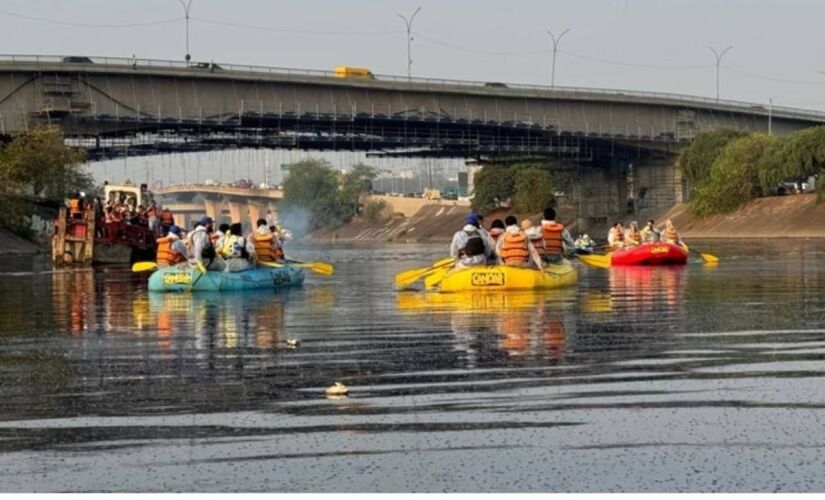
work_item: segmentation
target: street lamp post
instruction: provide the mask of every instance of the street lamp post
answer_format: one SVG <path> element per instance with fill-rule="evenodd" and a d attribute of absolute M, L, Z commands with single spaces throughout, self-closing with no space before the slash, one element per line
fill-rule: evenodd
<path fill-rule="evenodd" d="M 411 31 L 411 27 L 414 19 L 421 9 L 421 7 L 418 7 L 409 18 L 401 14 L 398 14 L 399 16 L 404 22 L 406 26 L 407 38 L 407 68 L 408 80 L 411 80 L 411 68 L 412 64 L 411 51 L 411 44 L 412 40 Z"/>
<path fill-rule="evenodd" d="M 774 97 L 770 97 L 769 99 L 768 114 L 768 134 L 772 136 L 772 110 Z"/>
<path fill-rule="evenodd" d="M 185 60 L 187 63 L 191 60 L 189 44 L 189 31 L 190 9 L 192 1 L 193 0 L 189 0 L 185 3 L 184 0 L 178 0 L 184 9 L 185 17 L 186 44 L 186 51 Z"/>
<path fill-rule="evenodd" d="M 555 72 L 556 62 L 556 58 L 558 45 L 564 35 L 569 32 L 569 28 L 563 31 L 557 38 L 550 30 L 546 30 L 553 40 L 553 51 L 551 73 L 551 88 L 554 87 Z"/>
<path fill-rule="evenodd" d="M 711 46 L 709 46 L 710 50 L 712 51 L 716 58 L 716 100 L 718 101 L 720 97 L 719 86 L 720 88 L 720 65 L 722 57 L 733 47 L 729 46 L 720 53 Z"/>

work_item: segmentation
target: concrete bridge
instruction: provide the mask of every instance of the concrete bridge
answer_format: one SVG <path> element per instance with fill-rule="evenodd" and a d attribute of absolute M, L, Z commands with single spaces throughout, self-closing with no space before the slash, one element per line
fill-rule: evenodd
<path fill-rule="evenodd" d="M 277 204 L 283 197 L 283 191 L 278 188 L 242 188 L 230 186 L 209 184 L 176 184 L 165 187 L 153 189 L 152 192 L 162 206 L 171 210 L 175 216 L 177 222 L 190 229 L 195 222 L 204 215 L 209 216 L 218 223 L 242 222 L 247 230 L 255 227 L 256 221 L 260 218 L 266 218 L 269 214 L 276 219 L 278 215 Z"/>
<path fill-rule="evenodd" d="M 520 155 L 549 155 L 570 158 L 578 162 L 604 165 L 672 154 L 703 130 L 725 127 L 746 131 L 767 131 L 771 120 L 774 133 L 782 134 L 825 122 L 825 113 L 673 94 L 412 78 L 379 75 L 374 79 L 335 78 L 332 72 L 205 63 L 195 64 L 154 60 L 92 57 L 86 62 L 65 62 L 62 56 L 0 56 L 0 135 L 8 135 L 45 123 L 58 123 L 75 142 L 89 149 L 92 158 L 223 148 L 256 147 L 331 150 L 361 150 L 387 154 L 487 159 Z"/>

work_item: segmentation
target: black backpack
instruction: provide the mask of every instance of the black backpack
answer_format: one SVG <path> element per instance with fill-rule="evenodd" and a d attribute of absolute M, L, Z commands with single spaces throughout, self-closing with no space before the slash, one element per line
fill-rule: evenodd
<path fill-rule="evenodd" d="M 473 231 L 471 232 L 465 232 L 468 234 L 469 238 L 463 250 L 464 256 L 471 257 L 485 254 L 485 249 L 484 242 L 481 236 L 478 231 Z"/>

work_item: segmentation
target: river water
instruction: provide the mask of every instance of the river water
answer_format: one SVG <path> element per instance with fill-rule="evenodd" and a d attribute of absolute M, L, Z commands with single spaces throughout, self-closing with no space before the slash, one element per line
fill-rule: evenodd
<path fill-rule="evenodd" d="M 293 248 L 294 257 L 335 262 L 338 274 L 329 278 L 309 276 L 303 287 L 292 291 L 214 295 L 148 294 L 144 277 L 119 268 L 53 273 L 42 260 L 15 260 L 0 268 L 0 491 L 825 491 L 825 242 L 694 242 L 722 258 L 717 267 L 581 269 L 579 285 L 568 290 L 504 295 L 452 296 L 393 291 L 393 274 L 443 257 L 441 246 L 306 246 Z M 351 389 L 347 399 L 326 399 L 323 388 L 339 380 Z M 286 339 L 299 339 L 300 346 L 290 349 Z"/>

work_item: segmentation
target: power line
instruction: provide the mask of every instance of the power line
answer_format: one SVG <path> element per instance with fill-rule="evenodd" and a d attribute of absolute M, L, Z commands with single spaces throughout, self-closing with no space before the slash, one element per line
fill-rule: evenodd
<path fill-rule="evenodd" d="M 144 27 L 151 26 L 174 23 L 183 20 L 183 17 L 178 17 L 154 21 L 136 23 L 114 24 L 99 24 L 87 23 L 64 21 L 25 15 L 0 9 L 0 15 L 4 15 L 12 17 L 51 24 L 91 28 L 125 28 Z"/>
<path fill-rule="evenodd" d="M 583 60 L 605 64 L 627 67 L 631 67 L 651 69 L 705 69 L 714 67 L 715 66 L 710 64 L 698 65 L 657 65 L 638 63 L 631 63 L 612 60 L 593 57 L 567 51 L 559 50 L 559 52 L 572 57 Z"/>
<path fill-rule="evenodd" d="M 821 86 L 825 85 L 825 81 L 821 82 L 808 81 L 783 79 L 755 73 L 743 70 L 725 66 L 722 66 L 727 70 L 740 75 L 755 79 L 787 84 L 810 86 Z"/>
<path fill-rule="evenodd" d="M 399 30 L 391 31 L 319 31 L 301 30 L 281 28 L 272 28 L 263 26 L 226 22 L 203 18 L 190 17 L 191 20 L 207 24 L 236 28 L 255 30 L 268 32 L 309 35 L 351 36 L 399 35 L 406 32 Z"/>

